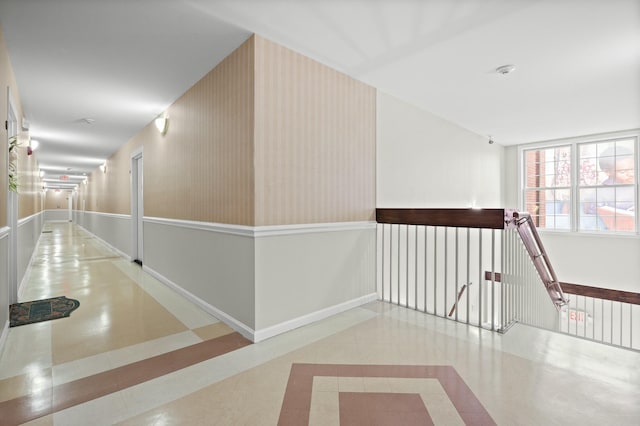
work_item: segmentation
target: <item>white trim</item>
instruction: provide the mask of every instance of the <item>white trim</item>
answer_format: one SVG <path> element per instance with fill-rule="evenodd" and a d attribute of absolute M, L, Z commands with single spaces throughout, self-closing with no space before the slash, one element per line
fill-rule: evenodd
<path fill-rule="evenodd" d="M 246 338 L 254 342 L 255 331 L 243 323 L 230 316 L 224 312 L 216 308 L 178 285 L 146 265 L 142 264 L 143 271 L 145 271 L 165 285 L 175 291 L 201 308 L 206 312 L 212 315 L 226 324 L 238 332 Z"/>
<path fill-rule="evenodd" d="M 583 231 L 557 230 L 559 229 L 546 229 L 541 228 L 537 231 L 541 235 L 567 235 L 581 237 L 579 238 L 586 237 L 604 238 L 629 239 L 638 239 L 639 235 L 637 233 L 627 232 L 623 233 L 619 232 L 608 232 L 587 230 Z"/>
<path fill-rule="evenodd" d="M 85 231 L 89 233 L 95 238 L 103 244 L 127 260 L 130 261 L 132 260 L 130 256 L 119 249 L 115 247 L 106 241 L 83 226 L 79 224 L 75 224 L 79 227 Z"/>
<path fill-rule="evenodd" d="M 359 222 L 344 222 L 326 223 L 304 224 L 285 225 L 265 226 L 255 227 L 254 236 L 257 238 L 272 236 L 299 234 L 320 233 L 344 231 L 370 229 L 376 229 L 377 225 L 376 221 L 361 221 Z"/>
<path fill-rule="evenodd" d="M 518 147 L 528 150 L 529 149 L 554 147 L 555 146 L 586 142 L 595 142 L 610 139 L 616 139 L 628 137 L 638 137 L 640 134 L 640 128 L 636 129 L 631 129 L 627 130 L 594 134 L 547 140 L 527 143 L 518 145 Z"/>
<path fill-rule="evenodd" d="M 7 319 L 4 327 L 1 333 L 0 334 L 0 357 L 2 356 L 4 351 L 6 342 L 8 337 L 9 331 L 10 320 L 8 315 L 7 314 Z"/>
<path fill-rule="evenodd" d="M 254 342 L 259 342 L 294 329 L 304 326 L 340 313 L 371 302 L 378 300 L 378 294 L 376 292 L 319 310 L 260 330 L 254 331 Z"/>
<path fill-rule="evenodd" d="M 18 227 L 20 227 L 29 222 L 33 220 L 38 216 L 43 214 L 42 210 L 41 212 L 39 212 L 24 218 L 18 219 Z"/>
<path fill-rule="evenodd" d="M 77 212 L 81 212 L 87 214 L 91 214 L 101 216 L 116 218 L 127 219 L 131 218 L 131 215 L 123 214 L 106 213 L 102 212 L 86 211 L 76 210 Z"/>
<path fill-rule="evenodd" d="M 297 234 L 321 233 L 353 230 L 372 229 L 376 229 L 376 222 L 372 221 L 346 222 L 301 224 L 287 225 L 261 226 L 251 226 L 193 221 L 174 219 L 151 217 L 143 217 L 144 222 L 201 230 L 223 233 L 256 238 Z"/>
<path fill-rule="evenodd" d="M 164 218 L 150 217 L 144 217 L 143 222 L 159 224 L 179 227 L 198 230 L 202 230 L 223 233 L 244 236 L 253 237 L 254 235 L 253 231 L 254 227 L 249 226 L 226 224 L 207 222 L 203 222 Z"/>
<path fill-rule="evenodd" d="M 131 159 L 135 158 L 140 157 L 143 155 L 143 146 L 140 146 L 134 150 L 130 153 L 130 157 Z"/>
<path fill-rule="evenodd" d="M 0 239 L 2 239 L 6 237 L 8 237 L 9 233 L 11 229 L 10 227 L 6 226 L 1 228 L 0 229 Z"/>
<path fill-rule="evenodd" d="M 140 211 L 139 207 L 142 205 L 142 210 L 144 210 L 144 193 L 143 194 L 143 200 L 139 200 L 140 189 L 144 192 L 144 182 L 140 182 L 140 173 L 139 166 L 140 160 L 144 160 L 143 149 L 142 145 L 130 153 L 130 168 L 129 172 L 130 176 L 130 190 L 131 238 L 131 244 L 130 248 L 131 254 L 131 259 L 135 259 L 141 262 L 144 262 L 144 246 L 143 248 L 144 234 L 143 230 L 139 229 L 139 225 L 144 229 L 143 222 L 144 211 Z M 139 253 L 142 253 L 142 258 L 139 258 Z"/>

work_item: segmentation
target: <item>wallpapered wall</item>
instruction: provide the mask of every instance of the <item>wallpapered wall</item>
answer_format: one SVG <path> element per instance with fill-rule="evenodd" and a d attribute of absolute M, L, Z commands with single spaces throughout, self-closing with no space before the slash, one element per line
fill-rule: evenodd
<path fill-rule="evenodd" d="M 142 145 L 144 168 L 144 216 L 245 225 L 266 225 L 373 220 L 375 211 L 375 89 L 258 36 L 252 36 L 168 108 L 169 126 L 166 136 L 160 135 L 152 124 L 145 127 L 107 161 L 107 173 L 96 170 L 80 190 L 79 199 L 86 198 L 86 210 L 122 214 L 130 214 L 130 155 Z"/>
<path fill-rule="evenodd" d="M 64 190 L 60 190 L 60 192 L 55 192 L 54 190 L 50 190 L 45 193 L 44 208 L 46 210 L 56 210 L 58 209 L 67 211 L 68 207 L 68 197 L 73 197 L 72 191 Z"/>
<path fill-rule="evenodd" d="M 108 160 L 106 173 L 96 169 L 90 176 L 87 185 L 80 189 L 79 200 L 86 199 L 86 210 L 130 215 L 130 183 L 131 153 L 143 146 L 144 216 L 227 223 L 252 224 L 253 218 L 253 39 L 250 39 L 233 52 L 170 106 L 166 112 L 169 117 L 169 127 L 166 135 L 161 135 L 151 122 Z"/>
<path fill-rule="evenodd" d="M 0 114 L 2 124 L 8 115 L 6 97 L 6 88 L 9 87 L 19 117 L 22 117 L 22 111 L 18 92 L 12 68 L 9 59 L 7 50 L 2 32 L 0 27 L 0 87 L 2 90 L 0 92 Z M 0 128 L 0 139 L 3 143 L 0 143 L 0 228 L 7 225 L 7 197 L 8 177 L 7 162 L 8 148 L 6 143 L 7 139 L 7 132 L 3 124 Z"/>
<path fill-rule="evenodd" d="M 19 195 L 18 200 L 18 217 L 23 218 L 28 217 L 41 211 L 43 198 L 42 185 L 39 175 L 39 164 L 37 158 L 37 150 L 30 156 L 27 155 L 26 141 L 22 146 L 18 148 L 18 189 Z"/>
<path fill-rule="evenodd" d="M 256 225 L 266 225 L 375 220 L 375 206 L 376 93 L 375 89 L 293 51 L 256 35 L 256 121 L 255 144 L 256 184 Z"/>

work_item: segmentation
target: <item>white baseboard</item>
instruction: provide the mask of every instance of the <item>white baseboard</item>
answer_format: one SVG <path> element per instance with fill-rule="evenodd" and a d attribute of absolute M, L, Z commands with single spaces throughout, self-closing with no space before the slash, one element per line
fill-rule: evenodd
<path fill-rule="evenodd" d="M 379 299 L 377 293 L 373 293 L 313 312 L 257 331 L 253 329 L 222 311 L 199 298 L 154 270 L 143 264 L 143 270 L 151 275 L 207 312 L 223 322 L 252 342 L 256 343 L 286 332 L 312 323 L 329 317 Z"/>
<path fill-rule="evenodd" d="M 24 291 L 25 285 L 29 278 L 31 273 L 31 267 L 39 247 L 40 240 L 38 237 L 38 240 L 25 270 L 25 274 L 24 274 L 20 283 L 18 287 L 17 295 L 19 300 L 21 299 Z"/>
<path fill-rule="evenodd" d="M 283 322 L 254 332 L 254 342 L 259 342 L 283 333 L 312 323 L 354 308 L 379 299 L 377 293 L 372 293 L 367 295 L 338 304 Z"/>
<path fill-rule="evenodd" d="M 253 342 L 255 342 L 254 337 L 255 331 L 245 324 L 230 316 L 224 312 L 204 301 L 157 272 L 143 263 L 143 270 L 151 275 L 167 286 L 192 302 L 201 308 L 206 312 L 212 315 L 223 322 L 242 335 Z"/>
<path fill-rule="evenodd" d="M 133 260 L 130 255 L 126 253 L 115 247 L 89 230 L 77 223 L 76 224 L 76 225 L 85 231 L 89 233 L 103 244 L 120 255 L 122 257 L 129 261 Z"/>
<path fill-rule="evenodd" d="M 17 294 L 18 300 L 20 300 L 24 291 L 25 285 L 31 273 L 31 269 L 34 259 L 39 248 L 41 234 L 44 226 L 44 216 L 42 222 L 41 220 L 40 229 L 35 230 L 39 235 L 35 246 L 28 263 L 25 269 L 25 273 L 22 278 L 17 290 Z M 31 217 L 37 216 L 36 214 Z"/>

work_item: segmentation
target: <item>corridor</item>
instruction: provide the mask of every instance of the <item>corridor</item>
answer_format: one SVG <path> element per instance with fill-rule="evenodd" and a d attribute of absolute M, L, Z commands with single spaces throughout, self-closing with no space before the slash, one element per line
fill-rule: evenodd
<path fill-rule="evenodd" d="M 640 354 L 517 324 L 504 336 L 378 301 L 254 344 L 120 256 L 82 228 L 67 222 L 46 222 L 19 301 L 65 296 L 79 300 L 81 306 L 66 318 L 11 328 L 0 361 L 0 424 L 61 425 L 277 425 L 451 425 L 472 424 L 529 425 L 637 425 L 640 418 Z"/>

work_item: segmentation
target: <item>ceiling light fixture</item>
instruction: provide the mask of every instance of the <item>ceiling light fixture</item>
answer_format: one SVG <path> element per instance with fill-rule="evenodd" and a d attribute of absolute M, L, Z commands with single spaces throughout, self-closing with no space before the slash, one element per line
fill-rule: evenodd
<path fill-rule="evenodd" d="M 162 134 L 160 135 L 165 135 L 167 131 L 168 127 L 168 122 L 169 118 L 166 114 L 162 114 L 155 118 L 154 122 L 155 126 L 160 133 Z"/>
<path fill-rule="evenodd" d="M 511 64 L 507 64 L 507 65 L 500 66 L 496 68 L 496 72 L 500 74 L 504 75 L 508 74 L 512 72 L 516 69 L 515 65 Z"/>

